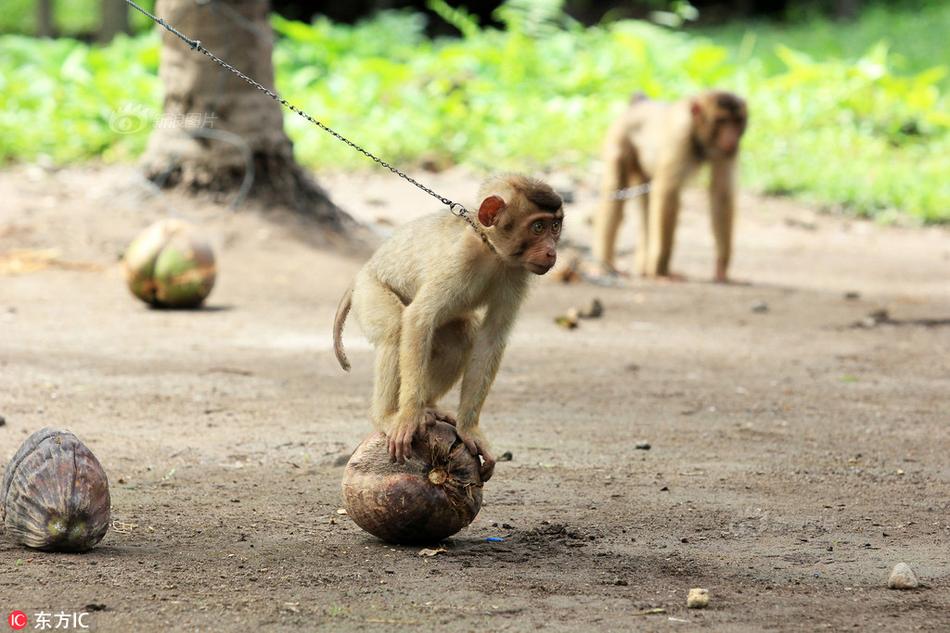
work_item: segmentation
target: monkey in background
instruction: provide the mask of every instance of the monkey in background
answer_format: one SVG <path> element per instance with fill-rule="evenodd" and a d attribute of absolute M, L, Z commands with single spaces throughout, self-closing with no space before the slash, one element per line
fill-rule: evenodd
<path fill-rule="evenodd" d="M 635 95 L 629 106 L 609 130 L 604 147 L 605 170 L 601 195 L 601 205 L 594 219 L 594 256 L 600 266 L 608 271 L 614 271 L 615 243 L 623 213 L 624 200 L 618 198 L 618 191 L 650 182 L 649 193 L 641 197 L 640 237 L 635 253 L 635 269 L 638 274 L 649 277 L 678 278 L 670 270 L 670 261 L 680 202 L 680 193 L 687 179 L 704 163 L 709 163 L 711 221 L 716 250 L 714 281 L 728 282 L 734 217 L 736 165 L 740 141 L 747 124 L 747 106 L 743 99 L 729 92 L 713 90 L 673 103 L 652 101 L 641 95 Z"/>
<path fill-rule="evenodd" d="M 472 227 L 450 213 L 438 212 L 403 225 L 380 247 L 358 273 L 353 285 L 342 297 L 334 322 L 334 349 L 343 369 L 350 369 L 342 345 L 342 330 L 351 305 L 364 333 L 376 349 L 372 418 L 376 427 L 386 433 L 391 459 L 401 462 L 410 455 L 412 439 L 423 424 L 443 420 L 455 424 L 460 437 L 472 454 L 482 456 L 482 480 L 489 480 L 496 462 L 479 427 L 480 412 L 498 371 L 509 334 L 526 293 L 530 275 L 542 275 L 554 267 L 563 214 L 561 197 L 545 183 L 519 175 L 506 175 L 487 180 L 479 191 L 480 204 Z M 461 393 L 457 419 L 438 408 L 437 402 L 461 377 Z"/>

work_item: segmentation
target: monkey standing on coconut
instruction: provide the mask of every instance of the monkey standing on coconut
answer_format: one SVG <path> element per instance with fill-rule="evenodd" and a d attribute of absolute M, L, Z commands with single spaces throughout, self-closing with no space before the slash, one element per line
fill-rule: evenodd
<path fill-rule="evenodd" d="M 413 437 L 424 425 L 446 420 L 454 425 L 470 453 L 482 457 L 481 480 L 489 480 L 496 462 L 479 427 L 480 412 L 497 373 L 510 332 L 526 292 L 530 275 L 543 275 L 554 266 L 564 212 L 560 196 L 542 182 L 519 175 L 505 175 L 486 180 L 479 193 L 480 203 L 473 226 L 444 211 L 429 215 L 401 226 L 369 259 L 339 303 L 334 325 L 334 348 L 342 368 L 350 369 L 342 345 L 342 330 L 351 305 L 366 336 L 376 349 L 372 418 L 376 427 L 387 435 L 390 458 L 400 463 L 410 456 Z M 439 399 L 461 378 L 461 394 L 457 420 L 437 407 Z"/>
<path fill-rule="evenodd" d="M 704 163 L 710 164 L 710 199 L 712 230 L 716 245 L 715 282 L 727 282 L 731 252 L 735 199 L 735 173 L 740 141 L 747 124 L 747 106 L 743 99 L 729 92 L 713 90 L 673 103 L 654 101 L 637 94 L 608 132 L 604 148 L 605 168 L 600 207 L 594 219 L 594 257 L 604 272 L 614 272 L 615 243 L 623 213 L 624 199 L 617 193 L 627 188 L 649 183 L 649 193 L 641 197 L 640 237 L 635 252 L 635 269 L 638 274 L 648 277 L 681 278 L 669 269 L 680 201 L 680 193 L 687 179 Z"/>

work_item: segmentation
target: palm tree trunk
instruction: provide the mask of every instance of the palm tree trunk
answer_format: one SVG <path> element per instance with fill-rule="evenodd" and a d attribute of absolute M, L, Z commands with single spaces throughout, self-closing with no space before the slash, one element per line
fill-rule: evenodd
<path fill-rule="evenodd" d="M 128 14 L 128 6 L 124 0 L 101 0 L 100 7 L 100 15 L 101 17 L 98 38 L 101 43 L 106 43 L 110 41 L 119 33 L 130 33 Z"/>
<path fill-rule="evenodd" d="M 191 48 L 163 28 L 160 76 L 165 88 L 164 111 L 152 134 L 142 163 L 147 176 L 162 186 L 178 187 L 197 192 L 239 192 L 249 172 L 253 178 L 248 195 L 267 205 L 284 205 L 339 230 L 350 220 L 294 160 L 292 143 L 284 131 L 281 105 Z M 263 85 L 273 89 L 272 32 L 268 22 L 269 0 L 213 0 L 201 4 L 192 0 L 157 0 L 156 14 Z"/>

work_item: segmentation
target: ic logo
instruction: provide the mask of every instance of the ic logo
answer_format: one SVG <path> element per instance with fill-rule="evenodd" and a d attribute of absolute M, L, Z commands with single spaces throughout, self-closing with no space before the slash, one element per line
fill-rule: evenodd
<path fill-rule="evenodd" d="M 28 617 L 24 612 L 17 610 L 10 612 L 8 619 L 8 623 L 11 629 L 16 630 L 24 629 L 28 623 Z"/>

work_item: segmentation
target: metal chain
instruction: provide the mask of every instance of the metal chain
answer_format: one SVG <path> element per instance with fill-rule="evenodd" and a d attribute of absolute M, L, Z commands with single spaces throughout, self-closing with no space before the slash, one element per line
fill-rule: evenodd
<path fill-rule="evenodd" d="M 625 200 L 630 199 L 644 195 L 650 192 L 651 188 L 651 183 L 647 182 L 632 187 L 628 187 L 617 190 L 614 194 L 613 198 L 617 200 Z"/>
<path fill-rule="evenodd" d="M 203 54 L 217 64 L 287 108 L 388 170 L 448 206 L 450 212 L 466 221 L 476 232 L 487 247 L 493 252 L 497 251 L 484 232 L 475 222 L 468 211 L 463 205 L 437 193 L 386 161 L 376 156 L 295 106 L 279 95 L 220 58 L 203 46 L 200 41 L 188 37 L 161 18 L 149 12 L 131 0 L 124 0 L 127 4 L 186 43 L 192 50 Z"/>

